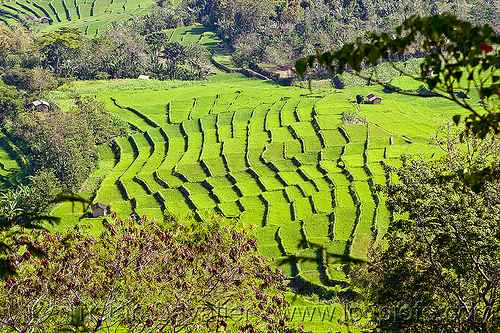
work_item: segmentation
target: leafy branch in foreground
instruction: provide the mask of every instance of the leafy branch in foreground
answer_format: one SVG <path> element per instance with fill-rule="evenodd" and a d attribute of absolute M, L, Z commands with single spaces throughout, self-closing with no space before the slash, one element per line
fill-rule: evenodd
<path fill-rule="evenodd" d="M 302 77 L 317 62 L 328 69 L 333 74 L 341 74 L 345 71 L 370 80 L 390 90 L 390 85 L 375 78 L 362 76 L 361 71 L 364 67 L 377 65 L 381 60 L 394 60 L 418 51 L 426 54 L 421 65 L 421 74 L 412 78 L 425 82 L 429 90 L 446 99 L 454 102 L 471 113 L 465 120 L 467 129 L 482 138 L 489 132 L 500 133 L 500 114 L 499 110 L 500 96 L 500 59 L 497 46 L 500 42 L 500 37 L 489 25 L 473 26 L 469 23 L 460 20 L 455 16 L 447 14 L 425 17 L 413 16 L 403 22 L 392 35 L 385 33 L 377 34 L 372 32 L 367 43 L 359 39 L 354 43 L 345 44 L 339 51 L 318 52 L 296 61 L 295 68 Z M 470 104 L 465 97 L 460 99 L 460 92 L 467 94 L 476 90 L 481 100 L 480 107 Z M 404 69 L 391 62 L 392 66 L 402 75 L 407 75 Z M 459 114 L 452 118 L 457 125 L 461 118 Z M 397 91 L 403 94 L 417 95 L 409 92 Z"/>
<path fill-rule="evenodd" d="M 8 279 L 18 274 L 18 268 L 16 263 L 13 259 L 16 255 L 18 249 L 22 247 L 26 249 L 26 256 L 31 256 L 39 258 L 43 258 L 46 254 L 29 236 L 28 230 L 46 230 L 42 224 L 44 222 L 50 225 L 57 225 L 60 221 L 59 217 L 41 214 L 37 212 L 27 212 L 18 210 L 14 210 L 13 214 L 4 217 L 0 222 L 0 281 Z M 77 195 L 65 195 L 63 194 L 58 196 L 38 211 L 44 211 L 51 205 L 68 201 L 73 203 L 73 209 L 76 203 L 81 203 L 82 207 L 82 211 L 85 211 L 90 203 L 88 200 Z"/>
<path fill-rule="evenodd" d="M 466 143 L 460 143 L 456 138 L 459 132 L 455 134 L 443 129 L 437 136 L 447 154 L 438 160 L 429 161 L 414 159 L 405 159 L 402 167 L 395 170 L 400 182 L 381 187 L 387 196 L 387 207 L 401 218 L 392 222 L 385 236 L 385 245 L 375 250 L 367 267 L 354 268 L 352 276 L 353 286 L 363 288 L 367 292 L 362 294 L 368 304 L 373 307 L 372 321 L 382 332 L 494 332 L 500 323 L 499 301 L 500 271 L 500 178 L 487 180 L 479 191 L 474 191 L 463 183 L 457 171 L 475 167 L 481 169 L 489 162 L 499 162 L 500 139 L 492 135 L 483 140 L 468 136 Z M 443 180 L 443 175 L 447 175 L 448 179 Z"/>
<path fill-rule="evenodd" d="M 456 165 L 456 167 L 443 173 L 438 179 L 442 182 L 452 182 L 457 190 L 462 186 L 468 186 L 471 190 L 477 194 L 481 192 L 483 186 L 486 182 L 490 182 L 498 180 L 500 176 L 500 162 L 497 157 L 500 155 L 500 141 L 497 136 L 490 134 L 481 139 L 470 133 L 464 132 L 463 126 L 457 126 L 448 121 L 437 129 L 434 135 L 431 139 L 430 144 L 436 146 L 445 153 L 448 163 Z"/>
<path fill-rule="evenodd" d="M 222 219 L 214 215 L 211 220 L 202 224 L 170 218 L 162 224 L 146 218 L 105 222 L 106 231 L 98 238 L 75 231 L 65 234 L 49 234 L 43 231 L 28 235 L 46 255 L 43 259 L 23 254 L 18 247 L 14 259 L 20 270 L 19 276 L 0 282 L 0 332 L 44 332 L 54 330 L 104 332 L 125 330 L 129 332 L 221 332 L 285 332 L 287 303 L 279 290 L 284 277 L 280 271 L 271 267 L 269 261 L 256 252 L 257 242 L 235 225 L 221 226 Z"/>

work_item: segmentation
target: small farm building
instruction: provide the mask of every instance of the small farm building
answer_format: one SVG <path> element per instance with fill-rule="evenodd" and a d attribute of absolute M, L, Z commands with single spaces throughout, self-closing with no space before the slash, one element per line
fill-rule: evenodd
<path fill-rule="evenodd" d="M 33 102 L 32 103 L 36 111 L 47 111 L 49 108 L 49 103 L 43 100 L 37 100 Z"/>
<path fill-rule="evenodd" d="M 100 217 L 105 216 L 106 212 L 106 205 L 103 204 L 99 202 L 97 202 L 97 203 L 91 206 L 92 212 L 93 217 Z"/>
<path fill-rule="evenodd" d="M 141 74 L 143 75 L 139 75 L 138 79 L 142 79 L 149 80 L 150 78 L 150 76 L 148 75 Z"/>
<path fill-rule="evenodd" d="M 371 94 L 367 96 L 368 100 L 370 104 L 381 104 L 381 101 L 384 99 L 374 94 Z"/>

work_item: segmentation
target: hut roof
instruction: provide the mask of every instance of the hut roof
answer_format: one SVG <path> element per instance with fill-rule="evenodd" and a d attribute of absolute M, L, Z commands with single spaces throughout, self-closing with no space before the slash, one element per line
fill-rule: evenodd
<path fill-rule="evenodd" d="M 151 76 L 142 74 L 138 76 L 138 79 L 150 79 L 150 77 Z"/>
<path fill-rule="evenodd" d="M 98 208 L 100 208 L 104 210 L 106 209 L 106 205 L 103 204 L 99 202 L 97 202 L 97 203 L 91 206 L 92 211 Z"/>
<path fill-rule="evenodd" d="M 371 94 L 367 96 L 367 97 L 370 102 L 376 99 L 379 99 L 383 100 L 383 98 L 374 94 Z"/>
<path fill-rule="evenodd" d="M 31 103 L 35 106 L 35 107 L 40 105 L 44 105 L 49 106 L 49 103 L 43 100 L 37 100 Z"/>

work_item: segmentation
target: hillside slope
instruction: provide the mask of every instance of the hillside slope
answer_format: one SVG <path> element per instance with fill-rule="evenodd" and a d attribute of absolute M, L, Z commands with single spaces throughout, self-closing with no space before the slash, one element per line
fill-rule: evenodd
<path fill-rule="evenodd" d="M 48 17 L 52 22 L 51 24 L 37 23 L 47 31 L 52 31 L 62 26 L 68 26 L 80 28 L 86 32 L 88 36 L 94 36 L 109 23 L 119 21 L 125 21 L 130 17 L 145 14 L 154 2 L 150 0 L 40 0 L 33 1 L 27 0 L 11 0 L 9 1 L 3 1 L 0 5 L 0 20 L 8 25 L 12 25 L 22 20 L 33 20 L 35 23 L 40 21 L 36 18 Z"/>
<path fill-rule="evenodd" d="M 161 218 L 164 209 L 179 215 L 195 214 L 198 220 L 204 220 L 206 210 L 215 210 L 227 217 L 238 217 L 245 225 L 256 230 L 261 252 L 272 259 L 288 255 L 303 255 L 317 258 L 319 262 L 290 263 L 281 267 L 289 276 L 296 276 L 326 288 L 349 280 L 339 265 L 328 263 L 324 253 L 301 249 L 304 241 L 325 245 L 326 251 L 365 257 L 370 246 L 380 241 L 392 217 L 384 204 L 384 198 L 375 191 L 376 184 L 383 184 L 393 176 L 384 170 L 384 165 L 400 165 L 401 154 L 430 157 L 438 153 L 437 149 L 427 146 L 427 142 L 437 127 L 450 116 L 460 112 L 453 104 L 436 98 L 419 98 L 383 93 L 379 87 L 364 87 L 355 89 L 310 91 L 304 89 L 278 86 L 270 82 L 242 78 L 237 74 L 215 76 L 216 82 L 207 82 L 197 86 L 162 89 L 126 91 L 107 91 L 100 93 L 110 110 L 134 125 L 139 131 L 129 138 L 121 138 L 113 141 L 116 158 L 108 153 L 108 170 L 94 200 L 109 205 L 123 217 L 131 213 Z M 368 124 L 342 125 L 341 113 L 359 108 L 362 119 L 366 117 Z M 353 95 L 375 93 L 385 98 L 381 105 L 355 104 Z M 53 214 L 66 213 L 62 207 Z M 95 224 L 90 218 L 80 222 Z"/>

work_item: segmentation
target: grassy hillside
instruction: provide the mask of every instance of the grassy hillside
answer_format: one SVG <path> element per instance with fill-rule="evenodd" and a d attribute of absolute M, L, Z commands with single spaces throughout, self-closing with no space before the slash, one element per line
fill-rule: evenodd
<path fill-rule="evenodd" d="M 52 20 L 52 24 L 39 24 L 43 31 L 53 31 L 63 26 L 78 27 L 91 37 L 96 35 L 112 22 L 125 21 L 132 16 L 143 15 L 149 11 L 155 1 L 149 0 L 56 0 L 51 1 L 45 0 L 32 1 L 28 0 L 9 0 L 0 2 L 0 21 L 8 25 L 15 25 L 21 20 L 28 18 L 36 18 L 47 17 Z M 181 27 L 165 30 L 170 37 L 169 41 L 184 44 L 191 42 L 198 42 L 204 46 L 212 53 L 216 52 L 217 46 L 221 41 L 216 34 L 198 23 L 191 26 Z"/>
<path fill-rule="evenodd" d="M 195 24 L 191 26 L 180 27 L 173 29 L 169 29 L 164 31 L 170 36 L 169 42 L 178 42 L 182 44 L 193 42 L 198 42 L 204 46 L 213 53 L 217 47 L 217 43 L 221 43 L 221 39 L 217 37 L 215 33 L 206 28 L 200 24 Z"/>
<path fill-rule="evenodd" d="M 386 230 L 391 216 L 384 204 L 384 198 L 375 192 L 375 185 L 384 183 L 393 176 L 384 171 L 384 165 L 400 165 L 401 154 L 416 154 L 426 158 L 439 153 L 436 149 L 427 145 L 429 138 L 442 121 L 461 111 L 452 104 L 437 98 L 424 99 L 393 94 L 385 94 L 375 86 L 338 90 L 309 91 L 305 89 L 278 86 L 272 83 L 244 78 L 235 73 L 213 77 L 218 81 L 171 89 L 107 90 L 100 93 L 110 110 L 130 122 L 139 131 L 129 138 L 116 139 L 111 150 L 101 150 L 101 176 L 105 176 L 94 200 L 109 205 L 123 217 L 131 213 L 161 218 L 164 209 L 180 215 L 193 214 L 202 221 L 206 210 L 215 210 L 228 217 L 237 217 L 256 232 L 262 253 L 272 259 L 294 254 L 318 258 L 321 263 L 291 263 L 281 267 L 288 276 L 298 276 L 326 289 L 347 279 L 342 267 L 328 263 L 323 253 L 297 247 L 303 241 L 325 245 L 326 251 L 364 257 L 370 245 L 379 241 Z M 341 113 L 358 108 L 369 124 L 341 125 Z M 385 98 L 381 105 L 356 105 L 354 95 L 375 93 Z M 86 219 L 83 223 L 90 223 L 99 228 L 99 220 Z M 63 205 L 53 213 L 67 213 Z"/>

